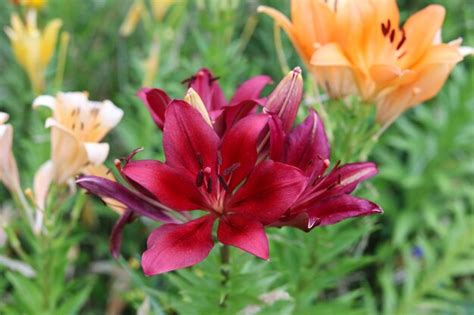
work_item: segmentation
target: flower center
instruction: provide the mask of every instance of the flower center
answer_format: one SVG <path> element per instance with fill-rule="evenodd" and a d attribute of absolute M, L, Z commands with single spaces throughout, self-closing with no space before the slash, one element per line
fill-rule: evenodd
<path fill-rule="evenodd" d="M 197 154 L 197 159 L 200 169 L 197 174 L 195 182 L 196 185 L 207 198 L 210 206 L 214 211 L 220 214 L 224 213 L 224 202 L 226 194 L 230 190 L 229 185 L 234 171 L 239 168 L 240 164 L 236 162 L 222 171 L 221 172 L 222 159 L 219 153 L 218 156 L 216 173 L 214 177 L 211 167 L 207 166 L 204 166 L 201 154 Z"/>

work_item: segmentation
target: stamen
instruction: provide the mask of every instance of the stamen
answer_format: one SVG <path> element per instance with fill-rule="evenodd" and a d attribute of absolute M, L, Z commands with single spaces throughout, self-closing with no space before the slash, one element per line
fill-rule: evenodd
<path fill-rule="evenodd" d="M 188 89 L 190 86 L 194 81 L 194 80 L 198 77 L 194 75 L 190 77 L 181 81 L 181 84 L 188 84 Z"/>
<path fill-rule="evenodd" d="M 219 166 L 222 165 L 222 155 L 220 151 L 218 151 L 217 154 L 217 162 Z"/>
<path fill-rule="evenodd" d="M 393 29 L 390 34 L 390 42 L 393 43 L 395 36 L 395 30 Z"/>
<path fill-rule="evenodd" d="M 220 77 L 212 77 L 208 80 L 210 81 L 208 82 L 210 86 L 214 81 L 216 81 L 220 79 Z"/>
<path fill-rule="evenodd" d="M 391 22 L 389 18 L 387 21 L 387 25 L 386 27 L 384 23 L 381 24 L 381 28 L 383 36 L 385 37 L 389 32 L 391 28 Z"/>
<path fill-rule="evenodd" d="M 226 192 L 229 191 L 229 187 L 226 182 L 223 176 L 219 174 L 218 177 L 218 179 L 223 188 Z"/>
<path fill-rule="evenodd" d="M 197 175 L 196 180 L 196 185 L 197 187 L 201 187 L 203 185 L 204 181 L 204 172 L 201 170 L 200 170 Z"/>
<path fill-rule="evenodd" d="M 210 193 L 212 192 L 212 180 L 210 176 L 207 181 L 207 192 Z"/>
<path fill-rule="evenodd" d="M 402 38 L 398 44 L 396 48 L 398 50 L 402 47 L 406 40 L 406 34 L 404 29 L 402 27 L 400 30 L 402 33 Z"/>
<path fill-rule="evenodd" d="M 84 130 L 84 124 L 82 121 L 80 124 L 80 129 L 83 130 Z"/>
<path fill-rule="evenodd" d="M 202 155 L 199 153 L 196 154 L 197 161 L 199 165 L 199 166 L 202 170 L 203 166 L 203 162 Z"/>
<path fill-rule="evenodd" d="M 230 175 L 233 172 L 238 168 L 240 167 L 240 163 L 235 163 L 233 164 L 229 167 L 223 171 L 223 175 L 226 176 Z"/>

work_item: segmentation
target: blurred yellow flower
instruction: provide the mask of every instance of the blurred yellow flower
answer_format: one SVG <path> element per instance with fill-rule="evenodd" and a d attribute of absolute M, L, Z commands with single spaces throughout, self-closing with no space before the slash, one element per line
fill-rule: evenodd
<path fill-rule="evenodd" d="M 26 72 L 32 85 L 34 91 L 37 95 L 44 89 L 45 81 L 45 71 L 53 55 L 56 44 L 58 33 L 62 23 L 59 19 L 55 19 L 49 22 L 43 31 L 38 29 L 36 21 L 36 12 L 30 10 L 27 14 L 25 24 L 16 13 L 11 16 L 11 27 L 6 27 L 5 31 L 10 40 L 14 55 L 17 61 Z"/>
<path fill-rule="evenodd" d="M 47 0 L 13 0 L 13 3 L 17 5 L 23 5 L 27 7 L 36 9 L 40 9 L 46 5 L 47 4 Z"/>
<path fill-rule="evenodd" d="M 127 15 L 121 26 L 119 31 L 120 35 L 126 37 L 133 33 L 138 23 L 144 18 L 148 17 L 150 19 L 149 15 L 147 16 L 147 8 L 145 4 L 144 0 L 135 0 L 130 8 L 127 13 Z M 178 0 L 152 0 L 150 1 L 152 17 L 155 22 L 161 22 L 169 8 L 173 4 Z"/>
<path fill-rule="evenodd" d="M 153 16 L 155 20 L 156 21 L 161 21 L 171 5 L 175 3 L 178 0 L 151 0 L 151 4 Z"/>
<path fill-rule="evenodd" d="M 358 93 L 363 100 L 377 105 L 377 120 L 383 124 L 389 124 L 405 110 L 437 95 L 455 64 L 463 59 L 463 52 L 469 52 L 469 48 L 460 46 L 460 39 L 444 45 L 439 37 L 446 9 L 439 5 L 431 5 L 409 17 L 402 27 L 399 26 L 400 18 L 396 0 L 368 0 L 314 1 L 306 0 L 300 1 L 292 0 L 292 23 L 278 11 L 264 7 L 259 10 L 272 16 L 285 30 L 303 59 L 311 64 L 310 69 L 314 71 L 318 82 L 331 97 L 335 97 Z"/>
<path fill-rule="evenodd" d="M 33 103 L 33 107 L 44 106 L 49 107 L 54 114 L 46 122 L 46 127 L 51 128 L 51 160 L 42 165 L 36 174 L 34 187 L 37 204 L 41 207 L 44 203 L 50 182 L 65 184 L 75 176 L 82 173 L 87 173 L 87 168 L 102 165 L 107 157 L 109 150 L 109 144 L 100 142 L 109 131 L 119 123 L 123 115 L 123 111 L 107 100 L 102 102 L 90 101 L 86 92 L 69 92 L 65 93 L 58 93 L 56 97 L 45 95 L 37 97 Z"/>
<path fill-rule="evenodd" d="M 333 98 L 349 95 L 357 93 L 357 87 L 350 69 L 336 67 L 330 68 L 317 68 L 311 64 L 311 59 L 315 51 L 320 47 L 336 40 L 338 31 L 337 28 L 336 10 L 337 1 L 307 0 L 293 0 L 291 3 L 291 21 L 284 15 L 275 9 L 269 7 L 263 6 L 258 7 L 258 11 L 266 14 L 273 18 L 278 25 L 281 26 L 288 36 L 296 50 L 308 69 L 312 74 L 316 82 Z"/>
<path fill-rule="evenodd" d="M 18 171 L 15 159 L 12 152 L 13 128 L 10 124 L 6 124 L 6 122 L 9 118 L 9 115 L 3 112 L 0 112 L 0 180 L 11 192 L 16 194 L 20 192 L 20 185 Z"/>

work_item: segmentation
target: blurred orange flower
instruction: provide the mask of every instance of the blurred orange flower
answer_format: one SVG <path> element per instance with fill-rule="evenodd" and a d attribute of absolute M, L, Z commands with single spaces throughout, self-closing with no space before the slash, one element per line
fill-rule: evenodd
<path fill-rule="evenodd" d="M 280 23 L 306 62 L 311 64 L 310 69 L 314 72 L 319 83 L 332 98 L 353 93 L 352 87 L 356 87 L 363 100 L 377 105 L 377 119 L 380 123 L 389 124 L 407 109 L 433 97 L 438 93 L 455 64 L 463 59 L 464 52 L 469 53 L 469 49 L 460 47 L 461 39 L 445 44 L 441 43 L 439 36 L 445 15 L 445 9 L 439 5 L 431 5 L 413 15 L 400 27 L 399 10 L 395 0 L 323 1 L 293 1 L 292 2 L 292 24 L 285 16 L 271 8 L 260 8 L 260 11 L 268 13 Z"/>

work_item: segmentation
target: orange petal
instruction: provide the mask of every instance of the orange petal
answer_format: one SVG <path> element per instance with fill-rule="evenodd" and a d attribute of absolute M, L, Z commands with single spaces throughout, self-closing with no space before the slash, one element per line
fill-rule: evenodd
<path fill-rule="evenodd" d="M 430 5 L 411 16 L 403 26 L 407 36 L 405 45 L 406 53 L 406 57 L 401 59 L 401 63 L 403 68 L 411 67 L 415 63 L 416 63 L 432 44 L 436 36 L 437 32 L 441 29 L 445 15 L 445 8 L 439 5 Z"/>
<path fill-rule="evenodd" d="M 343 66 L 352 67 L 351 62 L 348 60 L 339 44 L 335 43 L 331 43 L 326 45 L 325 45 L 320 48 L 316 50 L 311 59 L 311 64 L 315 66 Z"/>
<path fill-rule="evenodd" d="M 441 44 L 434 46 L 430 47 L 427 52 L 420 61 L 414 68 L 414 70 L 421 69 L 427 65 L 438 64 L 444 63 L 453 65 L 463 60 L 463 58 L 457 47 L 446 44 Z"/>

